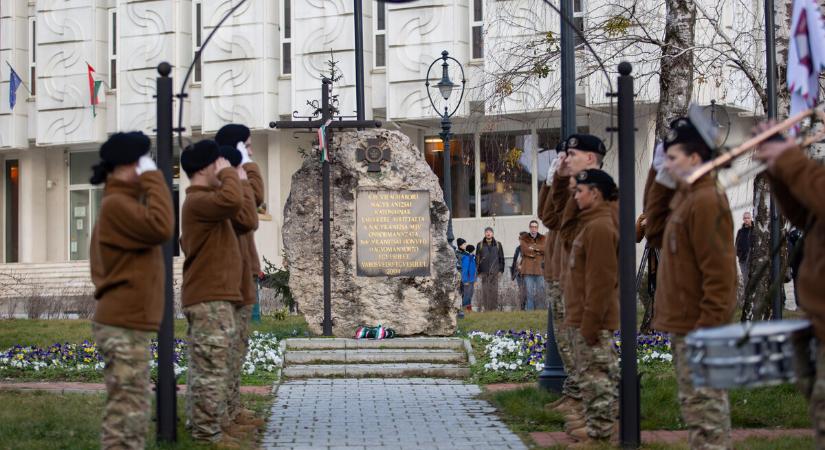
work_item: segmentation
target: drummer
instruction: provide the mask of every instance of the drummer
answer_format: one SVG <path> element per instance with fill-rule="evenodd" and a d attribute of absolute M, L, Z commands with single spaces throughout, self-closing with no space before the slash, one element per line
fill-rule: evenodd
<path fill-rule="evenodd" d="M 804 255 L 798 273 L 798 303 L 810 318 L 813 325 L 814 339 L 818 342 L 814 376 L 806 375 L 800 378 L 799 386 L 809 401 L 809 409 L 816 433 L 815 440 L 817 449 L 825 449 L 825 344 L 825 297 L 825 280 L 822 276 L 825 272 L 825 220 L 825 199 L 821 196 L 825 189 L 825 167 L 807 157 L 792 139 L 768 140 L 758 148 L 754 158 L 767 164 L 771 189 L 783 213 L 793 225 L 805 230 L 804 246 L 801 250 Z M 758 131 L 765 131 L 771 124 L 760 124 Z"/>
<path fill-rule="evenodd" d="M 725 390 L 693 387 L 690 375 L 685 346 L 685 335 L 699 328 L 719 326 L 730 322 L 736 302 L 737 279 L 732 216 L 725 193 L 717 189 L 712 174 L 705 175 L 689 186 L 684 180 L 691 172 L 710 159 L 712 152 L 689 119 L 681 118 L 672 122 L 661 153 L 654 158 L 659 174 L 647 197 L 648 203 L 670 201 L 666 204 L 646 204 L 647 220 L 646 232 L 648 240 L 662 245 L 657 283 L 653 328 L 670 333 L 678 387 L 678 395 L 683 419 L 689 430 L 690 449 L 731 449 L 729 401 Z M 670 190 L 665 184 L 673 186 Z"/>

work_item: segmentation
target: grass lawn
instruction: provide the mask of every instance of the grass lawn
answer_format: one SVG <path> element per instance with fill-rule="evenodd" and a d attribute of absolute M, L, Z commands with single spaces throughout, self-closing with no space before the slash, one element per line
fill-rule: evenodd
<path fill-rule="evenodd" d="M 26 345 L 48 346 L 57 343 L 79 343 L 85 340 L 92 340 L 91 322 L 87 320 L 42 320 L 13 319 L 9 320 L 0 320 L 0 350 L 6 349 L 17 344 Z M 295 335 L 303 335 L 307 330 L 307 324 L 302 316 L 287 316 L 286 320 L 280 321 L 270 317 L 262 317 L 261 322 L 252 323 L 252 330 L 273 333 L 280 338 Z M 187 329 L 186 319 L 177 319 L 175 323 L 175 336 L 179 338 L 185 338 Z"/>
<path fill-rule="evenodd" d="M 811 426 L 807 413 L 807 403 L 791 384 L 779 386 L 746 390 L 742 389 L 730 391 L 732 424 L 734 428 L 807 428 Z M 542 431 L 563 431 L 564 418 L 556 413 L 544 411 L 544 405 L 558 397 L 536 387 L 527 387 L 522 389 L 482 394 L 484 398 L 491 402 L 497 408 L 502 419 L 516 432 L 524 436 L 529 432 Z M 659 368 L 642 377 L 641 401 L 642 415 L 642 430 L 682 429 L 676 392 L 675 378 L 672 372 L 663 368 Z M 789 446 L 745 447 L 740 448 L 801 448 L 789 444 Z"/>
<path fill-rule="evenodd" d="M 19 450 L 59 449 L 64 450 L 98 448 L 101 418 L 105 399 L 104 395 L 80 394 L 67 394 L 61 395 L 37 392 L 0 392 L 0 404 L 4 405 L 0 412 L 0 448 L 12 448 Z M 147 449 L 212 449 L 212 445 L 206 445 L 193 442 L 183 427 L 184 400 L 179 395 L 178 408 L 179 421 L 177 446 L 166 445 L 160 446 L 155 443 L 155 433 L 154 422 L 150 422 L 150 429 L 147 435 Z M 266 417 L 271 400 L 269 397 L 243 394 L 241 398 L 247 407 L 255 411 L 261 417 Z M 258 448 L 252 438 L 247 438 L 245 448 L 249 449 Z M 154 403 L 151 413 L 154 417 Z"/>
<path fill-rule="evenodd" d="M 796 450 L 813 448 L 814 445 L 813 438 L 786 437 L 771 440 L 767 440 L 762 438 L 750 438 L 744 441 L 736 443 L 734 446 L 736 450 Z M 672 444 L 644 444 L 639 448 L 642 450 L 689 450 L 687 443 L 674 445 Z M 532 449 L 549 450 L 563 450 L 567 448 L 563 446 L 545 447 L 539 447 L 533 446 Z M 593 450 L 612 450 L 617 448 L 609 445 L 604 445 L 590 448 Z"/>
<path fill-rule="evenodd" d="M 491 333 L 500 330 L 507 330 L 511 329 L 516 331 L 529 329 L 546 332 L 547 326 L 547 311 L 540 311 L 487 312 L 475 312 L 465 313 L 465 318 L 458 320 L 458 333 L 463 335 L 472 331 L 481 331 Z"/>

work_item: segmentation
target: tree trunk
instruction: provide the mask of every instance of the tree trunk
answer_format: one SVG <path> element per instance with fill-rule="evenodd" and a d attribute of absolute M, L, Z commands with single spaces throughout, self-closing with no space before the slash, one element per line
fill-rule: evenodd
<path fill-rule="evenodd" d="M 772 251 L 770 247 L 770 215 L 769 211 L 770 191 L 769 184 L 764 174 L 754 179 L 753 215 L 754 219 L 753 240 L 749 262 L 749 282 L 745 292 L 741 320 L 766 320 L 772 317 L 773 312 L 770 271 Z M 779 0 L 775 5 L 777 80 L 777 118 L 787 117 L 789 111 L 789 94 L 787 88 L 787 67 L 791 4 L 790 2 Z M 775 251 L 779 251 L 782 261 L 786 260 L 786 246 L 780 245 Z M 780 235 L 780 242 L 784 242 L 784 231 Z M 763 109 L 767 112 L 767 103 L 763 101 Z M 774 289 L 782 289 L 781 284 Z M 782 276 L 780 272 L 780 284 Z"/>
<path fill-rule="evenodd" d="M 696 8 L 694 0 L 666 0 L 666 18 L 665 33 L 660 61 L 659 92 L 659 104 L 656 117 L 656 141 L 663 140 L 666 135 L 670 122 L 676 118 L 686 116 L 692 97 L 694 74 L 694 57 L 693 50 L 695 38 Z M 646 332 L 650 331 L 650 323 L 653 313 L 655 296 L 651 295 L 648 302 L 643 303 L 645 313 L 642 326 Z"/>

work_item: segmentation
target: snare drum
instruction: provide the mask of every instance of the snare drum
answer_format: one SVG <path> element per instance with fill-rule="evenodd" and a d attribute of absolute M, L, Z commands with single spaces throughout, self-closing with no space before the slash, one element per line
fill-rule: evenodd
<path fill-rule="evenodd" d="M 804 373 L 808 371 L 800 355 L 811 357 L 812 331 L 810 322 L 806 320 L 781 320 L 777 321 L 750 322 L 696 330 L 686 336 L 685 340 L 690 368 L 694 386 L 724 389 L 739 387 L 753 387 L 774 385 L 796 381 L 797 369 Z"/>

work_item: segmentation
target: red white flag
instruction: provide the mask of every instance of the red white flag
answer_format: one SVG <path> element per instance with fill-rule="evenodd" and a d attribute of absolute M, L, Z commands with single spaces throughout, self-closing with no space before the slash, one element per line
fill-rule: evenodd
<path fill-rule="evenodd" d="M 821 70 L 825 68 L 825 26 L 816 0 L 794 0 L 790 34 L 787 75 L 789 92 L 791 96 L 790 116 L 813 107 L 817 104 L 819 89 L 819 77 Z"/>

